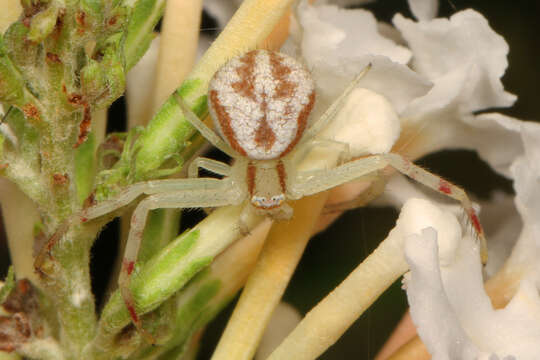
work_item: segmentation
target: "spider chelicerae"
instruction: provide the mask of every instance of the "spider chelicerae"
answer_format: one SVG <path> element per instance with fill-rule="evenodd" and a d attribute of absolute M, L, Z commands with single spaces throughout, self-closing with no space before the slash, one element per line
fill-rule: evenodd
<path fill-rule="evenodd" d="M 296 167 L 308 151 L 324 141 L 315 138 L 335 116 L 349 94 L 369 67 L 363 71 L 321 117 L 308 126 L 308 117 L 315 101 L 314 85 L 308 70 L 294 58 L 277 52 L 262 50 L 254 50 L 231 60 L 218 70 L 209 84 L 208 104 L 217 134 L 209 128 L 192 112 L 179 95 L 174 93 L 188 121 L 211 143 L 235 160 L 232 165 L 202 157 L 195 159 L 189 166 L 187 179 L 171 179 L 147 181 L 128 186 L 115 197 L 84 210 L 81 218 L 87 221 L 102 216 L 128 204 L 141 195 L 149 195 L 137 205 L 134 211 L 119 280 L 120 291 L 136 327 L 144 334 L 130 288 L 131 278 L 141 242 L 144 228 L 149 211 L 158 208 L 195 208 L 218 207 L 246 203 L 246 211 L 258 211 L 278 219 L 289 218 L 294 214 L 287 201 L 318 193 L 391 167 L 428 187 L 457 200 L 461 203 L 485 251 L 485 241 L 482 229 L 470 200 L 462 189 L 408 161 L 398 154 L 388 153 L 370 155 L 329 168 L 301 172 Z M 224 177 L 222 178 L 198 178 L 199 167 Z"/>

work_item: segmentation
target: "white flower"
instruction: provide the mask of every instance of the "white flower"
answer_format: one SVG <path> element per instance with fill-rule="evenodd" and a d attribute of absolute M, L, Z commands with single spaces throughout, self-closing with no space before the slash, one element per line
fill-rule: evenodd
<path fill-rule="evenodd" d="M 406 282 L 411 314 L 422 340 L 435 359 L 537 359 L 540 348 L 540 221 L 540 161 L 540 124 L 521 122 L 519 128 L 524 152 L 514 160 L 510 168 L 516 193 L 515 202 L 523 224 L 519 238 L 514 219 L 509 205 L 505 206 L 507 221 L 495 236 L 507 237 L 506 243 L 518 239 L 510 257 L 496 276 L 515 283 L 516 291 L 504 309 L 494 310 L 489 298 L 485 293 L 477 245 L 467 236 L 460 243 L 454 262 L 450 264 L 440 264 L 437 255 L 437 234 L 427 233 L 409 239 L 406 244 L 406 254 L 412 272 Z"/>
<path fill-rule="evenodd" d="M 439 263 L 437 233 L 432 230 L 410 238 L 406 241 L 405 252 L 411 271 L 406 278 L 407 293 L 411 310 L 411 316 L 424 343 L 435 360 L 442 359 L 466 360 L 471 359 L 501 359 L 511 355 L 516 359 L 537 359 L 540 341 L 540 298 L 537 290 L 531 281 L 523 280 L 516 294 L 504 309 L 494 310 L 483 286 L 482 272 L 477 243 L 467 236 L 460 241 L 453 262 L 443 264 Z"/>
<path fill-rule="evenodd" d="M 414 14 L 422 20 L 418 22 L 396 15 L 393 21 L 399 33 L 393 28 L 393 40 L 385 36 L 390 32 L 378 23 L 370 12 L 360 9 L 341 9 L 334 5 L 311 5 L 302 0 L 296 14 L 302 30 L 293 35 L 283 49 L 304 58 L 316 81 L 318 98 L 313 118 L 317 117 L 328 105 L 369 62 L 373 67 L 357 86 L 376 92 L 387 98 L 400 118 L 402 135 L 394 150 L 414 159 L 434 151 L 449 148 L 473 149 L 496 170 L 508 177 L 511 161 L 522 152 L 518 131 L 520 121 L 497 113 L 474 115 L 476 111 L 512 105 L 516 96 L 505 92 L 500 80 L 507 66 L 508 46 L 502 37 L 492 30 L 483 16 L 472 10 L 458 12 L 449 19 L 432 19 L 429 15 L 437 5 L 433 2 L 412 2 Z M 494 146 L 495 143 L 505 143 L 504 147 Z"/>

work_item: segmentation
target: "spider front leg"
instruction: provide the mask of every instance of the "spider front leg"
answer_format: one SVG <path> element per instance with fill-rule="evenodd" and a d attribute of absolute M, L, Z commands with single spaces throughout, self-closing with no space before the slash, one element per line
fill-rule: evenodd
<path fill-rule="evenodd" d="M 130 288 L 131 280 L 141 243 L 145 224 L 148 216 L 149 211 L 160 208 L 189 208 L 216 207 L 237 204 L 244 200 L 245 196 L 233 183 L 230 179 L 220 180 L 215 179 L 211 182 L 214 186 L 209 186 L 211 179 L 175 180 L 182 188 L 187 183 L 192 184 L 191 189 L 184 189 L 170 192 L 171 184 L 167 182 L 165 190 L 158 193 L 155 185 L 151 190 L 154 194 L 141 201 L 135 209 L 131 219 L 130 230 L 118 282 L 119 289 L 134 324 L 138 330 L 150 343 L 154 343 L 154 337 L 142 328 L 142 324 L 136 309 L 136 303 Z"/>
<path fill-rule="evenodd" d="M 328 170 L 322 170 L 315 172 L 311 171 L 306 174 L 301 173 L 297 174 L 297 182 L 292 190 L 293 194 L 304 196 L 314 194 L 362 177 L 383 169 L 388 166 L 392 167 L 403 174 L 440 193 L 459 201 L 464 209 L 469 219 L 480 242 L 482 263 L 487 262 L 487 246 L 484 232 L 472 204 L 465 191 L 461 188 L 445 180 L 440 177 L 425 170 L 398 154 L 390 153 L 386 154 L 378 154 L 352 161 L 332 169 Z"/>

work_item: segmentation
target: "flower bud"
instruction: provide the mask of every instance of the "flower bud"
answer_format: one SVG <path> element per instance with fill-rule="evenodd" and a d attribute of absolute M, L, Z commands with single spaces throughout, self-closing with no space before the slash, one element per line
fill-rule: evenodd
<path fill-rule="evenodd" d="M 30 29 L 28 35 L 28 39 L 34 42 L 41 42 L 48 36 L 52 33 L 56 24 L 59 12 L 59 7 L 52 5 L 43 11 L 35 15 L 32 19 L 30 25 Z"/>

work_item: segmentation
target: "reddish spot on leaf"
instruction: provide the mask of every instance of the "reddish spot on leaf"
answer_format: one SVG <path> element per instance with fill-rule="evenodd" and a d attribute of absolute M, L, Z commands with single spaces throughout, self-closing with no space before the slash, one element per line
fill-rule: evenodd
<path fill-rule="evenodd" d="M 48 60 L 53 63 L 62 63 L 58 55 L 50 52 L 47 52 L 46 56 L 47 60 Z"/>
<path fill-rule="evenodd" d="M 27 118 L 35 119 L 36 120 L 40 120 L 39 110 L 38 110 L 36 106 L 30 103 L 24 105 L 22 109 L 24 114 Z"/>
<path fill-rule="evenodd" d="M 68 183 L 69 182 L 69 178 L 68 174 L 61 174 L 55 173 L 57 174 L 53 174 L 53 180 L 55 185 L 64 185 Z"/>
<path fill-rule="evenodd" d="M 68 98 L 68 102 L 74 105 L 79 105 L 83 104 L 82 97 L 82 95 L 78 94 L 69 94 L 67 100 Z"/>
<path fill-rule="evenodd" d="M 82 11 L 78 11 L 76 15 L 76 21 L 79 27 L 77 31 L 79 35 L 80 34 L 82 34 L 85 32 L 85 28 L 84 30 L 86 24 L 85 21 L 86 13 Z"/>
<path fill-rule="evenodd" d="M 446 181 L 442 179 L 440 179 L 439 186 L 438 190 L 446 194 L 451 194 L 452 192 L 450 184 Z"/>
<path fill-rule="evenodd" d="M 114 16 L 110 18 L 107 23 L 108 23 L 109 26 L 114 26 L 117 22 L 117 16 Z"/>

